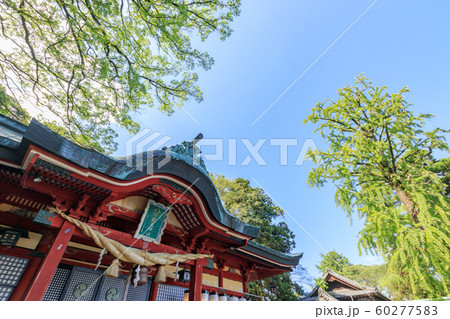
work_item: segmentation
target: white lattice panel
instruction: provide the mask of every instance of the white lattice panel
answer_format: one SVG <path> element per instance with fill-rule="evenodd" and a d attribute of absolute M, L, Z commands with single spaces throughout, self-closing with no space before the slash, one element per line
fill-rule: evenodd
<path fill-rule="evenodd" d="M 185 288 L 176 286 L 169 285 L 160 283 L 158 286 L 157 296 L 156 300 L 159 301 L 183 301 Z"/>
<path fill-rule="evenodd" d="M 42 300 L 45 301 L 58 301 L 63 291 L 71 272 L 71 269 L 57 268 L 56 272 L 54 274 L 50 283 Z"/>
<path fill-rule="evenodd" d="M 0 284 L 0 301 L 5 301 L 9 299 L 9 297 L 13 291 L 14 289 L 14 287 L 6 286 L 1 286 Z"/>
<path fill-rule="evenodd" d="M 126 284 L 126 279 L 122 278 L 113 278 L 107 277 L 105 276 L 103 280 L 104 280 L 98 297 L 98 300 L 105 301 L 121 301 L 123 298 L 123 294 Z"/>
<path fill-rule="evenodd" d="M 29 261 L 30 260 L 22 258 L 0 255 L 0 285 L 5 286 L 16 286 L 27 266 Z"/>
<path fill-rule="evenodd" d="M 95 273 L 76 270 L 73 270 L 73 273 L 64 296 L 63 301 L 92 301 L 93 297 L 100 279 L 100 273 Z"/>
<path fill-rule="evenodd" d="M 128 291 L 126 300 L 129 301 L 147 301 L 149 297 L 149 291 L 151 284 L 151 280 L 149 279 L 147 284 L 146 285 L 134 287 L 132 283 L 130 285 Z"/>

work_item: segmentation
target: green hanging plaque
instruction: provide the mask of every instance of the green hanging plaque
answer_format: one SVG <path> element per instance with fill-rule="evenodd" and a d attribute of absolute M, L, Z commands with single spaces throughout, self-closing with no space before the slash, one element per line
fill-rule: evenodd
<path fill-rule="evenodd" d="M 167 223 L 167 219 L 170 209 L 170 207 L 165 206 L 152 200 L 149 200 L 146 208 L 141 218 L 139 225 L 135 234 L 134 238 L 143 240 L 149 242 L 153 242 L 159 244 L 161 240 L 162 235 Z"/>

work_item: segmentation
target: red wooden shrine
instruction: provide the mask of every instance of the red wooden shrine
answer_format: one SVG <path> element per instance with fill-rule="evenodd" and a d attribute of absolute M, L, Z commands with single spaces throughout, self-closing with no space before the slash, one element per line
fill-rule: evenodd
<path fill-rule="evenodd" d="M 91 150 L 84 149 L 59 136 L 34 120 L 27 126 L 0 115 L 0 233 L 2 240 L 0 247 L 0 299 L 7 300 L 183 300 L 185 291 L 189 290 L 189 300 L 201 300 L 202 291 L 225 293 L 229 296 L 246 297 L 248 282 L 287 272 L 297 265 L 301 255 L 288 255 L 269 249 L 254 242 L 258 234 L 258 228 L 241 222 L 227 212 L 224 208 L 201 159 L 196 158 L 196 147 L 192 141 L 147 154 L 122 158 L 112 158 Z M 121 275 L 117 278 L 105 278 L 102 274 L 115 258 L 109 254 L 104 254 L 99 270 L 95 270 L 101 249 L 77 227 L 56 214 L 48 213 L 52 207 L 57 207 L 70 216 L 87 224 L 105 236 L 126 245 L 152 252 L 161 252 L 173 254 L 196 253 L 215 255 L 212 259 L 200 259 L 166 267 L 167 278 L 165 282 L 154 282 L 156 267 L 149 267 L 149 283 L 144 287 L 126 286 L 127 276 L 133 265 L 121 261 Z M 160 243 L 153 243 L 134 238 L 148 199 L 169 206 L 170 210 Z M 190 270 L 190 281 L 180 281 L 175 272 Z"/>

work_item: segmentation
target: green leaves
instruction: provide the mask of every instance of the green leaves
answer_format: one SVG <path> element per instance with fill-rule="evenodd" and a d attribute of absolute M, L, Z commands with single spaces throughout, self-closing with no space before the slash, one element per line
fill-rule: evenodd
<path fill-rule="evenodd" d="M 147 107 L 157 107 L 160 111 L 170 114 L 189 99 L 202 101 L 202 93 L 196 84 L 198 77 L 194 70 L 197 66 L 207 70 L 211 68 L 214 60 L 205 52 L 201 52 L 192 47 L 191 40 L 197 37 L 204 41 L 212 34 L 217 33 L 223 40 L 231 34 L 230 22 L 239 14 L 240 1 L 234 0 L 192 1 L 176 0 L 134 1 L 48 0 L 25 0 L 17 4 L 11 0 L 0 3 L 1 38 L 10 40 L 11 49 L 0 48 L 0 84 L 7 88 L 17 104 L 24 108 L 29 102 L 39 108 L 45 118 L 68 131 L 66 135 L 76 141 L 101 150 L 111 151 L 115 149 L 114 134 L 111 123 L 127 128 L 132 133 L 138 131 L 139 125 L 132 117 L 133 113 Z"/>
<path fill-rule="evenodd" d="M 284 222 L 275 223 L 275 219 L 284 215 L 283 210 L 274 204 L 270 197 L 261 189 L 252 187 L 249 181 L 241 178 L 234 179 L 228 179 L 221 175 L 215 175 L 209 174 L 212 179 L 227 210 L 242 221 L 246 223 L 260 227 L 260 231 L 258 236 L 255 241 L 267 247 L 283 252 L 288 253 L 295 247 L 294 234 Z M 300 286 L 293 281 L 289 273 L 284 274 L 262 280 L 260 280 L 249 283 L 249 292 L 261 296 L 265 296 L 273 300 L 297 300 L 303 292 Z M 272 293 L 270 287 L 276 287 L 276 291 Z M 307 272 L 300 269 L 300 272 Z"/>
<path fill-rule="evenodd" d="M 321 253 L 321 255 L 322 259 L 320 263 L 317 267 L 324 275 L 328 268 L 329 269 L 336 272 L 341 273 L 345 270 L 347 266 L 351 265 L 350 261 L 346 257 L 341 254 L 340 254 L 334 250 L 333 250 L 325 254 Z"/>
<path fill-rule="evenodd" d="M 327 150 L 312 149 L 308 155 L 316 165 L 308 176 L 308 185 L 320 187 L 329 180 L 336 186 L 335 203 L 346 212 L 350 218 L 355 214 L 364 219 L 365 226 L 360 233 L 359 247 L 379 253 L 389 260 L 389 267 L 409 284 L 408 298 L 433 297 L 447 295 L 450 275 L 448 263 L 450 230 L 448 222 L 450 215 L 450 201 L 448 195 L 447 165 L 445 161 L 439 164 L 432 155 L 436 151 L 449 151 L 443 135 L 449 131 L 438 128 L 430 131 L 424 130 L 425 120 L 432 116 L 428 114 L 413 114 L 404 98 L 407 88 L 403 88 L 399 93 L 389 94 L 384 87 L 374 87 L 366 77 L 358 76 L 355 85 L 338 90 L 339 99 L 335 102 L 318 103 L 304 122 L 318 124 L 317 130 L 329 145 Z"/>
<path fill-rule="evenodd" d="M 236 180 L 228 179 L 221 175 L 210 175 L 227 210 L 244 222 L 260 227 L 260 233 L 256 241 L 268 247 L 279 251 L 288 253 L 295 247 L 294 236 L 293 232 L 289 229 L 286 223 L 282 222 L 274 223 L 275 219 L 284 215 L 283 211 L 273 203 L 272 199 L 261 189 L 252 187 L 249 181 L 238 177 Z"/>

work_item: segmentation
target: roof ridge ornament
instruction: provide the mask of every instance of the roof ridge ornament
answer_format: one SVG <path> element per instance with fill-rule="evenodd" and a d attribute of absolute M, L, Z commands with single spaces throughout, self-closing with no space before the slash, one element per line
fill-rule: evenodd
<path fill-rule="evenodd" d="M 201 152 L 200 148 L 196 144 L 202 139 L 204 134 L 200 133 L 191 141 L 182 141 L 181 144 L 177 144 L 169 147 L 163 147 L 162 150 L 170 153 L 173 158 L 182 160 L 204 172 L 208 176 L 208 172 L 206 166 L 202 157 L 201 156 Z"/>

